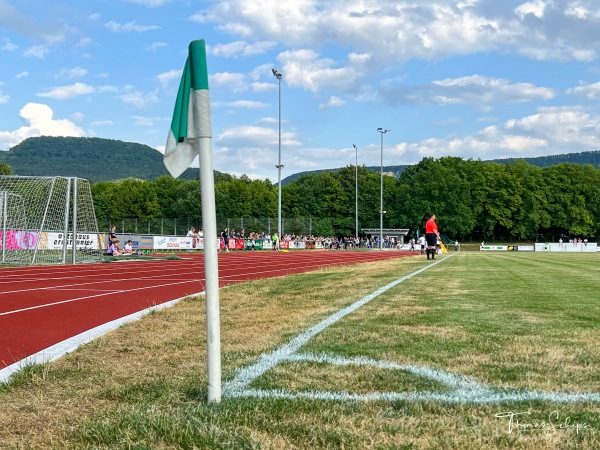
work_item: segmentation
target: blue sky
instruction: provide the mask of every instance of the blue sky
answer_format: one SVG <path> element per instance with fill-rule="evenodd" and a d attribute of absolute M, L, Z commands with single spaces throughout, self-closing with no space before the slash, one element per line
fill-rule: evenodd
<path fill-rule="evenodd" d="M 549 155 L 600 149 L 600 2 L 589 0 L 410 0 L 204 0 L 0 0 L 0 150 L 7 150 L 29 136 L 50 135 L 98 137 L 143 143 L 163 152 L 188 43 L 195 39 L 206 39 L 212 114 L 214 167 L 223 172 L 276 181 L 278 149 L 278 84 L 270 69 L 281 71 L 283 177 L 306 170 L 343 167 L 355 163 L 357 145 L 359 165 L 380 165 L 380 127 L 392 130 L 384 136 L 384 165 L 413 164 L 425 157 L 455 156 L 485 159 Z"/>

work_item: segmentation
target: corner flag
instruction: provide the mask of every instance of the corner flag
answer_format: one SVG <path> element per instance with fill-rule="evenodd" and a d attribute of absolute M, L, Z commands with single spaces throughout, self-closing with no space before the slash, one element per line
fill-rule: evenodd
<path fill-rule="evenodd" d="M 190 42 L 188 56 L 184 68 L 177 96 L 171 125 L 168 136 L 163 160 L 166 167 L 172 176 L 176 178 L 186 170 L 199 153 L 199 138 L 211 138 L 210 101 L 208 86 L 208 75 L 205 44 L 203 39 Z"/>
<path fill-rule="evenodd" d="M 186 170 L 197 155 L 199 156 L 202 219 L 205 236 L 204 257 L 205 275 L 207 356 L 208 382 L 208 401 L 219 403 L 221 399 L 221 365 L 218 254 L 216 243 L 217 231 L 213 164 L 212 161 L 210 107 L 208 88 L 208 74 L 204 39 L 190 42 L 189 50 L 178 92 L 172 121 L 165 150 L 164 165 L 175 179 Z"/>

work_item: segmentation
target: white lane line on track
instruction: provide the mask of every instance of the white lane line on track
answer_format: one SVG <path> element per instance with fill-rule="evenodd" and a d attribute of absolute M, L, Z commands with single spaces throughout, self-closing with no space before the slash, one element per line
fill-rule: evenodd
<path fill-rule="evenodd" d="M 152 286 L 147 286 L 143 287 L 111 292 L 75 298 L 75 299 L 64 300 L 25 308 L 0 313 L 0 316 L 4 316 L 14 314 L 31 310 L 54 306 L 58 305 L 63 304 L 95 298 L 113 294 L 117 292 L 122 293 L 127 292 L 131 292 L 169 286 L 182 284 L 190 282 L 188 280 L 187 282 L 165 283 L 167 284 Z M 194 295 L 193 293 L 188 295 Z"/>
<path fill-rule="evenodd" d="M 0 295 L 4 295 L 8 294 L 29 292 L 34 291 L 38 291 L 42 289 L 46 291 L 56 289 L 71 288 L 79 286 L 85 287 L 84 286 L 96 284 L 101 283 L 109 283 L 106 281 L 102 281 L 97 280 L 84 283 L 74 283 L 55 286 L 48 286 L 43 288 L 35 287 L 10 291 L 0 292 Z M 134 278 L 129 277 L 120 279 L 112 279 L 111 283 L 121 282 L 142 281 L 149 281 L 154 280 L 157 278 L 165 278 L 165 275 L 156 275 L 158 276 L 153 276 Z M 174 279 L 177 280 L 181 280 L 181 282 L 201 282 L 201 278 L 191 278 L 187 277 L 184 279 Z M 157 285 L 160 287 L 161 285 Z"/>

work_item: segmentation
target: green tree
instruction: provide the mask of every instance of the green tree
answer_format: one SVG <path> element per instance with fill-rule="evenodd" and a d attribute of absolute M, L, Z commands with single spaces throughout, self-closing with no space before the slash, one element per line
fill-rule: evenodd
<path fill-rule="evenodd" d="M 12 175 L 13 173 L 12 167 L 5 163 L 0 163 L 0 175 Z"/>

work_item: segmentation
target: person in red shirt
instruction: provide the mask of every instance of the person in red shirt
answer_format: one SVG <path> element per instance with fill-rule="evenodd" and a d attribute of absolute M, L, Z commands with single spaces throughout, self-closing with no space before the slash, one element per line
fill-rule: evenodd
<path fill-rule="evenodd" d="M 436 248 L 437 242 L 440 237 L 437 225 L 435 221 L 436 216 L 433 213 L 430 218 L 426 223 L 426 236 L 425 234 L 427 245 L 426 253 L 427 255 L 427 260 L 435 260 Z"/>

